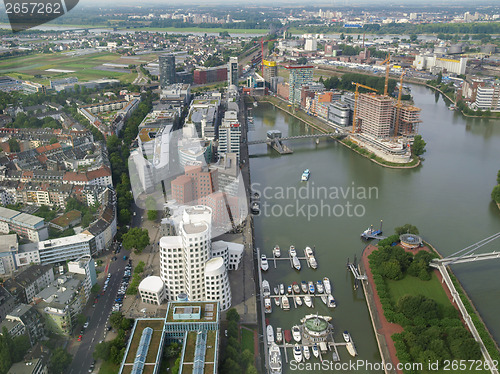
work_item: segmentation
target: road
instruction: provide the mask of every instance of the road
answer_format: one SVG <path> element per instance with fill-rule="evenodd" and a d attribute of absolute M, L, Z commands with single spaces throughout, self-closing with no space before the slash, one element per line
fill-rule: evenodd
<path fill-rule="evenodd" d="M 123 260 L 123 255 L 129 256 L 129 252 L 122 249 L 118 255 L 116 261 L 111 261 L 112 253 L 108 255 L 106 261 L 109 261 L 108 273 L 112 274 L 106 291 L 104 295 L 100 296 L 99 301 L 94 308 L 90 306 L 86 310 L 86 316 L 90 316 L 89 326 L 85 331 L 81 342 L 74 342 L 78 347 L 72 363 L 68 369 L 67 374 L 79 374 L 88 373 L 91 364 L 93 360 L 93 353 L 97 344 L 104 339 L 104 334 L 108 324 L 108 320 L 115 299 L 122 280 L 125 266 L 129 260 Z M 103 281 L 98 282 L 102 286 Z M 92 296 L 90 302 L 94 302 Z"/>

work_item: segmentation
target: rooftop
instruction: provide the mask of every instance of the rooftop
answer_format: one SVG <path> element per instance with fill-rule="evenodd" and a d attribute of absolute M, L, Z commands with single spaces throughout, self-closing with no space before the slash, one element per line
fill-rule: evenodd
<path fill-rule="evenodd" d="M 82 215 L 80 211 L 76 210 L 72 210 L 56 218 L 51 221 L 50 222 L 61 227 L 66 227 L 70 225 L 73 221 L 80 219 Z"/>
<path fill-rule="evenodd" d="M 139 286 L 139 290 L 143 290 L 153 292 L 158 292 L 162 290 L 164 286 L 164 284 L 162 280 L 159 276 L 150 276 L 145 278 L 140 282 Z"/>
<path fill-rule="evenodd" d="M 189 301 L 187 302 L 170 302 L 166 318 L 166 322 L 217 322 L 218 314 L 218 307 L 217 302 L 201 301 Z M 183 308 L 188 308 L 201 307 L 201 314 L 200 319 L 196 319 L 180 320 L 174 319 L 174 310 L 177 314 L 181 311 L 180 307 Z"/>
<path fill-rule="evenodd" d="M 55 239 L 51 239 L 39 242 L 39 250 L 50 249 L 56 247 L 64 246 L 68 245 L 75 244 L 85 241 L 89 241 L 93 236 L 87 234 L 81 233 L 79 234 Z"/>

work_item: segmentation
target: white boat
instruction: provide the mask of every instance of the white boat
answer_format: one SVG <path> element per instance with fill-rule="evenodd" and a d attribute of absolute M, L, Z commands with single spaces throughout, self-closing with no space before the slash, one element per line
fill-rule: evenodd
<path fill-rule="evenodd" d="M 273 250 L 273 253 L 274 257 L 279 258 L 281 256 L 280 247 L 277 245 L 276 245 Z"/>
<path fill-rule="evenodd" d="M 319 280 L 316 282 L 316 286 L 318 293 L 323 293 L 324 291 L 324 287 L 322 281 Z"/>
<path fill-rule="evenodd" d="M 287 293 L 290 294 L 292 293 L 292 287 L 290 284 L 287 288 Z"/>
<path fill-rule="evenodd" d="M 276 344 L 272 344 L 269 348 L 269 367 L 271 370 L 271 374 L 281 374 L 282 369 L 281 366 L 281 355 L 280 346 L 279 348 Z"/>
<path fill-rule="evenodd" d="M 302 306 L 303 302 L 302 303 L 302 298 L 299 296 L 295 296 L 295 301 L 298 306 Z"/>
<path fill-rule="evenodd" d="M 353 343 L 354 342 L 348 342 L 346 346 L 347 349 L 350 355 L 354 357 L 355 356 L 357 355 L 357 352 L 355 347 Z"/>
<path fill-rule="evenodd" d="M 304 302 L 307 307 L 312 307 L 312 300 L 310 296 L 308 295 L 307 294 L 304 298 Z"/>
<path fill-rule="evenodd" d="M 327 295 L 321 295 L 321 299 L 326 306 L 328 304 L 328 300 Z"/>
<path fill-rule="evenodd" d="M 332 293 L 332 289 L 331 284 L 329 278 L 325 277 L 323 279 L 323 283 L 325 291 L 326 294 L 330 294 Z"/>
<path fill-rule="evenodd" d="M 297 282 L 293 282 L 292 285 L 292 286 L 294 293 L 299 294 L 300 294 L 300 287 Z"/>
<path fill-rule="evenodd" d="M 295 247 L 292 244 L 289 249 L 289 253 L 291 257 L 293 257 L 297 255 Z"/>
<path fill-rule="evenodd" d="M 262 283 L 262 293 L 264 297 L 266 297 L 270 295 L 270 289 L 269 282 L 267 280 L 263 280 Z"/>
<path fill-rule="evenodd" d="M 316 293 L 315 292 L 315 287 L 313 282 L 311 281 L 309 281 L 308 284 L 309 292 L 312 294 Z"/>
<path fill-rule="evenodd" d="M 281 295 L 282 293 L 282 296 L 285 292 L 284 284 L 280 284 L 279 287 L 279 291 Z"/>
<path fill-rule="evenodd" d="M 300 363 L 302 360 L 302 350 L 298 344 L 295 344 L 293 354 L 294 352 L 294 357 L 295 361 Z"/>
<path fill-rule="evenodd" d="M 280 306 L 280 298 L 279 297 L 275 297 L 274 299 L 276 306 Z"/>
<path fill-rule="evenodd" d="M 265 313 L 270 313 L 272 312 L 272 308 L 271 299 L 268 297 L 267 297 L 264 299 Z"/>
<path fill-rule="evenodd" d="M 269 267 L 269 266 L 266 255 L 263 254 L 261 257 L 261 268 L 263 271 L 267 271 Z"/>
<path fill-rule="evenodd" d="M 282 343 L 283 339 L 283 332 L 281 328 L 282 327 L 278 327 L 276 333 L 276 342 L 278 343 Z"/>
<path fill-rule="evenodd" d="M 283 297 L 282 295 L 281 305 L 282 303 L 282 308 L 285 310 L 289 310 L 290 308 L 290 304 L 287 296 L 285 294 Z"/>
<path fill-rule="evenodd" d="M 268 345 L 270 345 L 274 343 L 274 333 L 272 325 L 268 325 L 266 330 L 267 336 L 267 341 Z"/>
<path fill-rule="evenodd" d="M 310 174 L 311 174 L 309 169 L 307 169 L 302 173 L 301 180 L 302 181 L 308 181 L 308 180 L 310 176 Z"/>
<path fill-rule="evenodd" d="M 315 358 L 316 356 L 316 358 L 319 357 L 319 350 L 317 344 L 315 343 L 312 347 L 312 352 Z"/>
<path fill-rule="evenodd" d="M 300 261 L 297 256 L 293 256 L 292 259 L 293 266 L 296 270 L 300 270 L 301 268 L 301 266 Z"/>
<path fill-rule="evenodd" d="M 305 345 L 304 347 L 303 345 L 303 352 L 304 358 L 305 360 L 309 360 L 310 356 L 311 356 L 310 352 L 309 347 Z"/>
<path fill-rule="evenodd" d="M 316 260 L 314 256 L 310 257 L 308 257 L 307 260 L 309 264 L 309 266 L 313 269 L 317 269 L 318 267 L 317 261 Z"/>
<path fill-rule="evenodd" d="M 313 250 L 308 246 L 306 246 L 304 250 L 305 255 L 306 257 L 310 257 L 314 256 Z"/>
<path fill-rule="evenodd" d="M 278 295 L 279 293 L 279 287 L 275 286 L 277 287 L 273 287 L 275 288 L 273 289 L 275 294 Z"/>
<path fill-rule="evenodd" d="M 351 337 L 347 330 L 343 332 L 343 337 L 346 343 L 351 341 Z"/>
<path fill-rule="evenodd" d="M 271 374 L 281 374 L 282 372 L 282 365 L 280 348 L 275 344 L 272 344 L 269 349 L 269 356 L 270 370 Z"/>
<path fill-rule="evenodd" d="M 334 350 L 332 353 L 332 359 L 335 363 L 336 362 L 340 361 L 340 359 L 336 351 Z"/>
<path fill-rule="evenodd" d="M 291 330 L 293 338 L 296 342 L 300 342 L 301 340 L 301 334 L 300 327 L 298 325 L 294 325 Z"/>
<path fill-rule="evenodd" d="M 328 294 L 328 301 L 327 306 L 331 308 L 335 308 L 337 306 L 336 303 L 335 298 L 330 294 Z"/>
<path fill-rule="evenodd" d="M 301 281 L 301 289 L 303 293 L 307 293 L 308 291 L 308 286 L 306 281 Z"/>

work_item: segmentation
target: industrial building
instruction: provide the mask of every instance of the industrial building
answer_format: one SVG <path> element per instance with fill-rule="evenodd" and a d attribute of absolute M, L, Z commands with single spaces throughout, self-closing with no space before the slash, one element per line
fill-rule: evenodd
<path fill-rule="evenodd" d="M 416 55 L 413 65 L 417 70 L 428 70 L 432 73 L 437 73 L 440 71 L 457 74 L 465 74 L 466 70 L 467 62 L 467 58 L 460 57 L 460 59 L 453 58 L 439 57 L 434 54 L 428 55 L 421 55 Z"/>

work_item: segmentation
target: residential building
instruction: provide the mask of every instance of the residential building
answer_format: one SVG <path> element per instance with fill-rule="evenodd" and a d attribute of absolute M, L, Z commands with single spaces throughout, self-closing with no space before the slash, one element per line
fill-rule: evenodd
<path fill-rule="evenodd" d="M 92 287 L 96 284 L 97 280 L 97 276 L 95 268 L 95 264 L 94 259 L 90 256 L 83 256 L 74 261 L 68 262 L 68 273 L 80 274 L 84 276 L 83 281 L 83 286 L 85 294 L 87 299 L 90 299 Z"/>
<path fill-rule="evenodd" d="M 13 296 L 2 286 L 0 286 L 0 322 L 5 318 L 7 314 L 11 312 L 15 307 L 18 304 Z"/>
<path fill-rule="evenodd" d="M 2 207 L 0 207 L 0 233 L 7 234 L 12 231 L 18 234 L 18 235 L 31 241 L 40 241 L 48 238 L 48 231 L 47 226 L 42 218 Z"/>
<path fill-rule="evenodd" d="M 205 265 L 205 270 L 204 274 L 205 278 L 205 299 L 208 301 L 218 301 L 220 306 L 221 310 L 227 310 L 231 305 L 232 299 L 227 270 L 223 257 L 214 257 L 207 261 Z"/>
<path fill-rule="evenodd" d="M 138 287 L 139 293 L 141 297 L 141 301 L 144 303 L 160 305 L 166 298 L 164 282 L 160 277 L 156 276 L 150 276 L 143 279 L 140 283 Z"/>
<path fill-rule="evenodd" d="M 493 84 L 491 85 L 478 87 L 474 103 L 476 108 L 483 110 L 500 111 L 500 84 Z"/>
<path fill-rule="evenodd" d="M 15 255 L 18 251 L 17 234 L 11 234 L 9 235 L 0 235 L 0 275 L 10 274 L 14 272 L 17 268 L 15 257 Z"/>
<path fill-rule="evenodd" d="M 289 80 L 289 102 L 294 105 L 300 105 L 301 91 L 301 86 L 311 84 L 313 81 L 313 66 L 301 65 L 289 65 L 284 67 L 290 71 Z"/>
<path fill-rule="evenodd" d="M 49 374 L 48 368 L 44 359 L 40 358 L 35 358 L 35 359 L 22 362 L 14 363 L 6 374 Z"/>
<path fill-rule="evenodd" d="M 272 79 L 278 76 L 278 67 L 276 62 L 274 61 L 264 59 L 263 62 L 263 77 L 265 81 L 268 88 L 271 84 Z"/>
<path fill-rule="evenodd" d="M 238 78 L 239 74 L 238 69 L 238 57 L 231 57 L 229 58 L 228 67 L 228 84 L 229 86 L 233 85 L 238 86 Z"/>
<path fill-rule="evenodd" d="M 370 135 L 376 138 L 388 138 L 391 134 L 391 127 L 393 123 L 394 108 L 393 99 L 384 96 L 372 94 L 360 94 L 358 99 L 357 108 L 357 128 L 364 134 Z"/>
<path fill-rule="evenodd" d="M 85 256 L 89 256 L 96 251 L 95 248 L 95 237 L 92 235 L 82 233 L 71 236 L 42 241 L 38 243 L 39 246 L 40 260 L 42 264 L 49 264 L 67 261 L 68 260 L 73 260 Z"/>
<path fill-rule="evenodd" d="M 160 86 L 161 88 L 165 88 L 170 85 L 176 83 L 176 68 L 175 55 L 171 54 L 165 54 L 159 56 Z"/>
<path fill-rule="evenodd" d="M 34 307 L 26 304 L 19 304 L 15 309 L 8 313 L 4 321 L 0 325 L 0 334 L 2 334 L 3 327 L 5 327 L 12 338 L 26 334 L 29 339 L 31 346 L 35 345 L 44 335 L 44 326 L 42 317 Z"/>
<path fill-rule="evenodd" d="M 217 241 L 212 243 L 211 253 L 211 257 L 222 257 L 226 266 L 228 270 L 238 270 L 243 255 L 244 249 L 244 245 L 237 243 L 222 241 Z"/>
<path fill-rule="evenodd" d="M 52 266 L 48 265 L 31 265 L 23 270 L 22 272 L 16 274 L 15 276 L 5 280 L 3 286 L 15 299 L 17 303 L 30 304 L 37 293 L 38 293 L 54 281 L 54 274 Z"/>
<path fill-rule="evenodd" d="M 221 66 L 217 67 L 212 67 L 208 68 L 204 67 L 196 69 L 194 72 L 193 80 L 194 84 L 202 84 L 213 83 L 217 82 L 226 81 L 228 78 L 227 66 Z"/>

